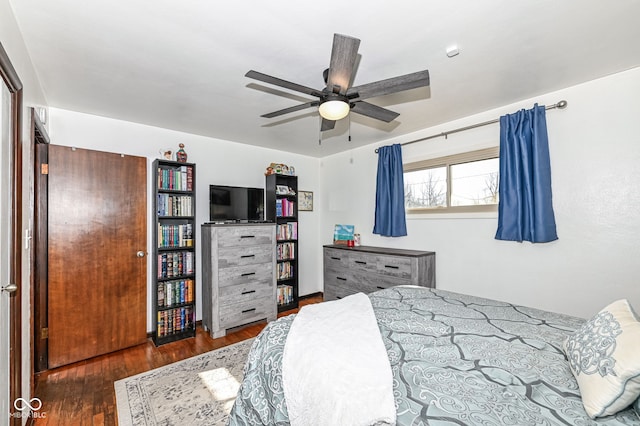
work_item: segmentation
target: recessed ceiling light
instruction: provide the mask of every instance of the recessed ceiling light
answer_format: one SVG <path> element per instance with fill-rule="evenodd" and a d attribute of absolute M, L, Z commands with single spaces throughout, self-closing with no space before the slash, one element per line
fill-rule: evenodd
<path fill-rule="evenodd" d="M 446 53 L 449 58 L 451 58 L 458 55 L 459 54 L 459 50 L 457 45 L 452 45 L 454 46 L 451 46 L 446 49 Z"/>

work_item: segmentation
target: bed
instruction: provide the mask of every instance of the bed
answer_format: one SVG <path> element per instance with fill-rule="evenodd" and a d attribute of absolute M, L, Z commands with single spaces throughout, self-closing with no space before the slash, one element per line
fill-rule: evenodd
<path fill-rule="evenodd" d="M 585 323 L 583 319 L 456 293 L 420 287 L 393 287 L 368 295 L 387 354 L 393 377 L 396 425 L 640 425 L 640 419 L 631 406 L 612 415 L 593 419 L 585 412 L 580 391 L 563 350 L 565 339 Z M 229 425 L 289 425 L 289 415 L 282 382 L 282 360 L 287 337 L 296 315 L 289 315 L 269 324 L 255 340 L 245 367 L 245 375 L 229 419 Z"/>

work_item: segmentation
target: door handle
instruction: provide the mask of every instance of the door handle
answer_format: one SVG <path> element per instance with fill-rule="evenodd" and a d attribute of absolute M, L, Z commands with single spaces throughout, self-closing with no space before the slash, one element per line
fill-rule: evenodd
<path fill-rule="evenodd" d="M 15 292 L 18 288 L 19 287 L 15 284 L 9 284 L 0 288 L 1 291 L 5 291 L 10 294 Z"/>
<path fill-rule="evenodd" d="M 145 252 L 143 251 L 137 251 L 136 256 L 140 258 L 144 257 L 145 256 Z"/>

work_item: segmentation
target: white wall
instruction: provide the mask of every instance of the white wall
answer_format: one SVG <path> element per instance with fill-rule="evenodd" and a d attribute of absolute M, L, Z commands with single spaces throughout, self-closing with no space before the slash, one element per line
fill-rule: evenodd
<path fill-rule="evenodd" d="M 29 107 L 46 105 L 45 98 L 10 5 L 8 0 L 0 0 L 0 40 L 23 85 L 22 133 L 23 147 L 23 202 L 22 229 L 23 235 L 26 230 L 31 228 L 30 219 L 33 212 L 33 171 L 30 159 L 31 154 L 30 143 L 30 120 Z M 30 382 L 32 370 L 31 353 L 31 326 L 30 263 L 29 253 L 26 248 L 22 253 L 21 309 L 22 341 L 21 349 L 22 359 L 22 397 L 30 400 Z M 22 423 L 26 423 L 26 417 Z"/>
<path fill-rule="evenodd" d="M 152 253 L 153 212 L 152 185 L 155 175 L 152 168 L 153 160 L 160 157 L 159 151 L 164 148 L 170 149 L 175 153 L 179 143 L 184 143 L 189 162 L 196 162 L 196 223 L 201 224 L 209 220 L 209 184 L 215 184 L 256 187 L 265 187 L 264 170 L 271 162 L 291 164 L 296 168 L 299 189 L 311 191 L 317 194 L 319 189 L 319 160 L 315 158 L 245 145 L 153 127 L 53 108 L 50 111 L 50 137 L 53 144 L 138 156 L 147 157 L 148 191 L 148 233 L 147 252 Z M 300 238 L 299 247 L 300 271 L 299 282 L 301 295 L 322 291 L 321 274 L 321 263 L 317 261 L 321 256 L 319 235 L 320 222 L 318 208 L 311 212 L 301 212 L 299 219 Z M 197 319 L 202 319 L 201 286 L 201 252 L 198 248 L 196 257 L 197 285 L 196 301 L 197 307 Z M 149 331 L 152 326 L 152 263 L 149 257 L 148 268 L 148 292 L 147 327 Z M 199 226 L 196 233 L 196 245 L 200 248 L 200 231 Z"/>
<path fill-rule="evenodd" d="M 354 224 L 362 236 L 363 244 L 436 251 L 437 288 L 497 299 L 583 317 L 590 317 L 609 302 L 619 298 L 627 298 L 640 311 L 640 190 L 640 67 L 632 70 L 541 96 L 426 130 L 382 144 L 401 143 L 460 127 L 494 119 L 522 108 L 531 108 L 535 102 L 548 105 L 564 99 L 568 101 L 568 109 L 547 111 L 547 118 L 552 171 L 553 197 L 559 240 L 548 244 L 535 244 L 498 241 L 494 239 L 497 223 L 497 214 L 481 217 L 465 218 L 445 216 L 408 220 L 408 236 L 396 238 L 373 236 L 377 158 L 373 145 L 321 159 L 322 244 L 331 243 L 333 226 L 337 223 Z M 437 139 L 421 142 L 403 147 L 404 162 L 499 145 L 499 125 L 495 124 Z"/>

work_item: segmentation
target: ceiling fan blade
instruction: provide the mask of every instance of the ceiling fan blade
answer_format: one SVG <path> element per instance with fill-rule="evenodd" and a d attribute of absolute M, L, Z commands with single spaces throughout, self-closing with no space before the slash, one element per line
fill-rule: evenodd
<path fill-rule="evenodd" d="M 363 99 L 395 93 L 420 87 L 429 86 L 430 82 L 429 73 L 428 69 L 423 71 L 378 81 L 350 88 L 347 92 L 347 96 L 351 99 Z"/>
<path fill-rule="evenodd" d="M 262 73 L 252 70 L 251 70 L 244 75 L 247 77 L 278 86 L 310 95 L 318 97 L 322 97 L 322 92 L 315 89 L 291 82 L 275 77 Z"/>
<path fill-rule="evenodd" d="M 273 112 L 267 114 L 261 115 L 261 117 L 270 118 L 276 117 L 282 115 L 301 110 L 311 107 L 318 106 L 320 102 L 318 101 L 312 101 L 307 103 L 306 103 L 287 108 Z"/>
<path fill-rule="evenodd" d="M 360 40 L 355 38 L 339 34 L 334 34 L 333 44 L 328 75 L 327 82 L 327 88 L 334 93 L 333 88 L 339 85 L 338 92 L 344 95 L 347 91 L 350 84 L 360 42 Z"/>
<path fill-rule="evenodd" d="M 395 112 L 375 105 L 367 102 L 361 101 L 353 102 L 352 106 L 351 111 L 359 114 L 383 121 L 388 123 L 397 118 L 400 114 Z"/>
<path fill-rule="evenodd" d="M 323 118 L 322 120 L 321 127 L 321 131 L 332 130 L 335 126 L 336 121 L 330 120 Z"/>

